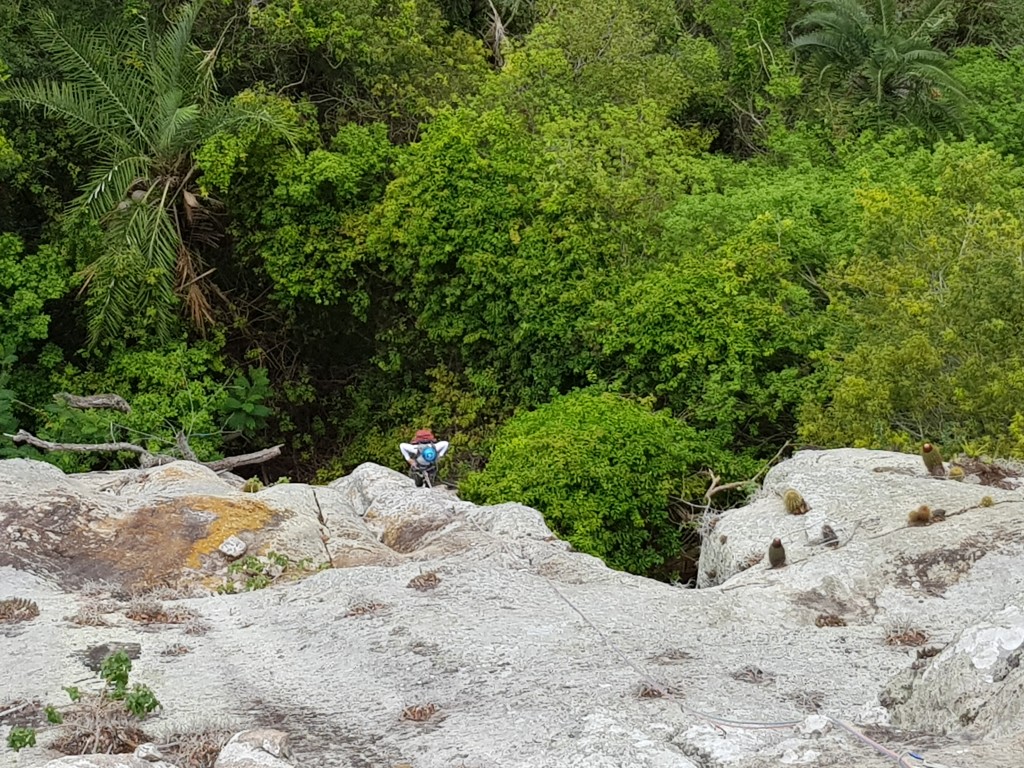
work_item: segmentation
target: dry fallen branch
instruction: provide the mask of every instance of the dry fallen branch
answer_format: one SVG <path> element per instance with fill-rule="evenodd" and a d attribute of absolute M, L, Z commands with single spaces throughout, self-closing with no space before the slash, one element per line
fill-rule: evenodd
<path fill-rule="evenodd" d="M 788 440 L 777 452 L 771 459 L 767 461 L 759 471 L 752 477 L 748 479 L 720 485 L 721 478 L 710 469 L 704 470 L 703 474 L 709 477 L 711 481 L 710 485 L 704 496 L 709 506 L 711 498 L 718 493 L 743 487 L 755 482 L 773 466 L 791 444 Z"/>
<path fill-rule="evenodd" d="M 198 462 L 198 458 L 189 445 L 186 436 L 183 432 L 178 431 L 175 436 L 176 446 L 184 459 L 194 462 Z"/>
<path fill-rule="evenodd" d="M 93 444 L 59 443 L 43 440 L 24 430 L 20 430 L 14 435 L 4 433 L 17 445 L 27 445 L 48 451 L 58 451 L 82 453 L 99 452 L 130 452 L 140 455 L 140 464 L 144 469 L 180 460 L 179 458 L 163 454 L 153 454 L 140 446 L 124 442 Z M 241 466 L 263 463 L 280 455 L 282 444 L 270 448 L 209 462 L 197 462 L 219 473 Z M 179 444 L 184 441 L 184 437 L 180 436 Z M 187 453 L 194 456 L 190 448 Z"/>
<path fill-rule="evenodd" d="M 131 413 L 131 407 L 123 398 L 115 394 L 99 394 L 88 396 L 78 396 L 62 392 L 54 395 L 54 399 L 58 401 L 63 400 L 72 408 L 81 410 L 94 409 L 109 409 L 127 413 Z"/>
<path fill-rule="evenodd" d="M 269 448 L 254 452 L 225 458 L 220 460 L 209 462 L 200 462 L 214 471 L 218 472 L 228 471 L 237 467 L 255 464 L 262 463 L 277 457 L 280 455 L 283 444 L 279 444 Z"/>

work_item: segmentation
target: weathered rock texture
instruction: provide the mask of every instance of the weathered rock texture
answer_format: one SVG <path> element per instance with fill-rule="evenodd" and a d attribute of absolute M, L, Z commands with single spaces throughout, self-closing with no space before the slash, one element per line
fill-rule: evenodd
<path fill-rule="evenodd" d="M 1004 767 L 1024 753 L 1020 655 L 1024 640 L 1024 505 L 1021 492 L 929 477 L 918 456 L 846 450 L 801 453 L 770 471 L 756 500 L 717 519 L 701 556 L 700 589 L 683 589 L 615 572 L 554 540 L 537 512 L 517 504 L 480 508 L 439 490 L 419 489 L 398 473 L 368 464 L 323 488 L 291 483 L 244 495 L 202 467 L 181 462 L 149 470 L 72 477 L 31 461 L 0 462 L 0 574 L 0 598 L 32 599 L 40 615 L 0 629 L 0 713 L 17 701 L 62 702 L 62 685 L 101 686 L 82 660 L 101 643 L 137 643 L 142 647 L 131 676 L 156 691 L 164 710 L 143 725 L 156 741 L 196 728 L 268 728 L 287 732 L 295 765 L 501 768 L 518 766 L 761 768 L 789 764 L 871 767 L 896 764 L 847 732 L 839 720 L 895 752 L 906 747 L 953 768 Z M 216 549 L 232 534 L 247 542 L 248 554 L 272 551 L 334 567 L 253 592 L 169 600 L 168 582 L 179 589 L 217 586 L 229 563 Z M 167 621 L 132 621 L 130 588 L 159 585 Z M 0 753 L 0 767 L 41 765 L 51 758 L 43 731 L 39 748 Z M 945 522 L 905 528 L 908 511 L 922 504 L 948 511 Z M 289 757 L 239 739 L 221 758 L 245 751 L 274 766 Z M 780 496 L 790 486 L 800 491 L 811 509 L 802 516 L 787 515 Z M 773 537 L 784 540 L 789 564 L 770 571 L 764 556 Z M 840 547 L 816 545 L 824 522 L 836 529 Z M 14 721 L 0 717 L 0 738 Z"/>

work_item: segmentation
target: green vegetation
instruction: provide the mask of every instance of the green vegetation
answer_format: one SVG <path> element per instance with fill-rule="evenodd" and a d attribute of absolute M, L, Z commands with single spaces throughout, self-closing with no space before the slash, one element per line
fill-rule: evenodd
<path fill-rule="evenodd" d="M 329 561 L 314 567 L 312 560 L 307 558 L 293 563 L 286 555 L 271 551 L 264 556 L 248 555 L 228 566 L 228 576 L 225 581 L 217 590 L 220 594 L 234 594 L 240 590 L 252 591 L 268 587 L 279 578 L 287 579 L 296 578 L 330 567 Z"/>
<path fill-rule="evenodd" d="M 460 489 L 467 498 L 484 503 L 516 501 L 544 510 L 549 526 L 577 549 L 605 559 L 611 566 L 640 573 L 657 570 L 678 555 L 682 542 L 680 527 L 668 518 L 670 497 L 684 492 L 683 479 L 716 458 L 700 435 L 668 414 L 613 394 L 584 391 L 557 398 L 536 410 L 519 414 L 507 422 L 498 433 L 495 449 L 484 472 L 467 477 Z"/>
<path fill-rule="evenodd" d="M 1024 457 L 1024 347 L 1019 339 L 1024 301 L 1024 18 L 1014 0 L 585 0 L 563 7 L 545 0 L 457 3 L 446 0 L 220 0 L 216 2 L 0 0 L 0 428 L 67 442 L 127 441 L 174 454 L 183 435 L 202 461 L 283 442 L 286 454 L 264 470 L 300 481 L 330 478 L 368 460 L 402 468 L 396 444 L 426 424 L 453 444 L 442 471 L 474 498 L 534 503 L 560 535 L 618 567 L 670 579 L 693 535 L 685 511 L 700 505 L 712 469 L 725 483 L 753 475 L 787 440 L 912 450 L 931 440 L 949 456 L 962 452 Z M 132 412 L 75 411 L 55 394 L 120 393 Z M 46 455 L 71 470 L 121 466 L 135 456 Z M 273 578 L 262 560 L 232 575 L 240 588 Z M 39 455 L 4 443 L 0 456 Z M 613 452 L 604 448 L 608 432 L 625 441 Z"/>
<path fill-rule="evenodd" d="M 60 730 L 55 742 L 56 748 L 68 754 L 80 754 L 86 751 L 82 746 L 95 748 L 87 751 L 108 752 L 126 752 L 124 740 L 132 738 L 122 733 L 136 728 L 136 724 L 161 706 L 154 693 L 148 686 L 137 683 L 129 688 L 129 677 L 132 666 L 131 659 L 123 650 L 104 657 L 98 674 L 106 682 L 103 690 L 95 694 L 83 694 L 77 687 L 69 686 L 64 688 L 72 704 L 63 712 L 50 704 L 43 709 L 47 722 Z M 13 727 L 8 735 L 7 746 L 15 751 L 35 745 L 37 732 L 34 728 Z"/>

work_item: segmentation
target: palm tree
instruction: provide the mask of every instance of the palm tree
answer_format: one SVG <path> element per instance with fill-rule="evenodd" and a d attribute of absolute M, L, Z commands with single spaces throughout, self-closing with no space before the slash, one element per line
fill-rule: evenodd
<path fill-rule="evenodd" d="M 808 63 L 820 81 L 842 88 L 849 97 L 895 116 L 926 124 L 953 117 L 957 102 L 965 98 L 960 85 L 950 73 L 948 56 L 933 46 L 932 40 L 946 22 L 949 0 L 926 0 L 912 16 L 903 18 L 898 12 L 896 0 L 813 0 L 810 10 L 796 25 L 807 31 L 793 40 L 794 49 L 809 54 Z"/>
<path fill-rule="evenodd" d="M 190 41 L 202 0 L 183 4 L 161 31 L 141 18 L 118 27 L 90 31 L 74 24 L 59 24 L 51 12 L 42 12 L 34 21 L 34 32 L 61 78 L 10 82 L 0 87 L 0 97 L 41 108 L 63 119 L 91 153 L 93 167 L 71 211 L 84 211 L 106 231 L 100 255 L 82 272 L 88 294 L 89 330 L 91 344 L 120 337 L 132 322 L 165 340 L 174 333 L 179 308 L 201 333 L 212 321 L 211 295 L 216 291 L 199 253 L 217 240 L 216 202 L 199 194 L 194 152 L 209 138 L 218 132 L 250 128 L 274 130 L 290 140 L 293 128 L 257 105 L 244 106 L 218 98 L 212 73 L 217 50 L 202 51 Z"/>

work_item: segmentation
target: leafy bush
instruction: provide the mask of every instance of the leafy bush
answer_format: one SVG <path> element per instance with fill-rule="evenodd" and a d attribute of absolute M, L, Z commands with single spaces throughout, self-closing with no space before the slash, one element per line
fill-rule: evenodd
<path fill-rule="evenodd" d="M 802 436 L 817 443 L 878 448 L 907 448 L 925 439 L 974 451 L 1024 456 L 1024 342 L 1019 331 L 1024 323 L 1024 206 L 1021 170 L 991 150 L 968 143 L 937 149 L 930 172 L 917 185 L 865 186 L 860 192 L 863 220 L 861 241 L 854 257 L 825 280 L 831 295 L 832 336 L 822 357 L 823 384 L 802 413 Z"/>
<path fill-rule="evenodd" d="M 991 142 L 1001 152 L 1011 152 L 1019 156 L 1024 152 L 1024 47 L 1019 47 L 1002 55 L 993 49 L 972 47 L 959 50 L 956 55 L 956 73 L 973 99 L 964 108 L 964 127 L 979 140 Z"/>
<path fill-rule="evenodd" d="M 44 309 L 45 303 L 64 295 L 70 280 L 70 269 L 63 261 L 63 256 L 58 249 L 46 246 L 33 253 L 25 253 L 20 239 L 10 234 L 0 234 L 0 348 L 12 353 L 21 352 L 30 341 L 47 338 L 50 316 Z"/>
<path fill-rule="evenodd" d="M 649 405 L 609 393 L 586 390 L 563 396 L 533 411 L 518 414 L 500 429 L 486 470 L 465 479 L 459 489 L 465 497 L 480 503 L 519 502 L 538 508 L 551 528 L 578 549 L 604 559 L 611 567 L 641 574 L 647 574 L 678 554 L 682 539 L 680 529 L 669 517 L 670 496 L 687 492 L 687 476 L 706 462 L 711 452 L 701 435 L 664 412 L 653 411 Z"/>
<path fill-rule="evenodd" d="M 122 440 L 140 445 L 155 453 L 174 449 L 176 432 L 183 432 L 201 461 L 219 458 L 223 442 L 223 418 L 259 404 L 251 399 L 266 397 L 266 391 L 253 389 L 260 381 L 251 381 L 239 409 L 232 408 L 224 381 L 225 367 L 214 342 L 191 344 L 179 343 L 156 349 L 123 349 L 113 353 L 103 368 L 83 371 L 67 363 L 52 376 L 52 390 L 83 394 L 114 392 L 124 397 L 133 410 L 129 413 L 106 411 L 77 411 L 59 401 L 42 407 L 41 437 L 62 442 L 103 442 Z M 102 456 L 53 454 L 50 459 L 67 470 L 74 471 L 93 468 L 110 459 Z"/>
<path fill-rule="evenodd" d="M 683 252 L 661 268 L 651 269 L 613 298 L 597 304 L 591 335 L 593 345 L 601 351 L 594 364 L 600 380 L 613 382 L 627 391 L 652 394 L 675 412 L 687 412 L 694 426 L 720 431 L 729 439 L 749 443 L 792 429 L 791 412 L 802 397 L 812 352 L 817 342 L 818 310 L 789 253 L 800 248 L 793 221 L 765 215 L 754 220 L 741 233 L 712 252 Z"/>

